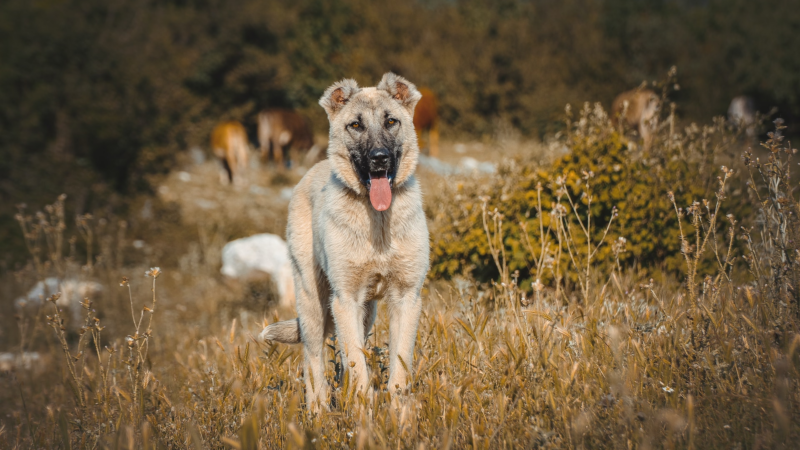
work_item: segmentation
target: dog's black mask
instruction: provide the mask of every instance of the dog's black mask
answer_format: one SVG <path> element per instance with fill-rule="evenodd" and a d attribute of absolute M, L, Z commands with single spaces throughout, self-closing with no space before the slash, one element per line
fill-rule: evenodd
<path fill-rule="evenodd" d="M 395 139 L 381 139 L 376 142 L 371 139 L 350 149 L 350 156 L 353 167 L 358 175 L 361 182 L 368 190 L 371 188 L 371 180 L 375 178 L 387 177 L 392 188 L 397 171 L 402 152 L 402 147 L 396 144 Z"/>

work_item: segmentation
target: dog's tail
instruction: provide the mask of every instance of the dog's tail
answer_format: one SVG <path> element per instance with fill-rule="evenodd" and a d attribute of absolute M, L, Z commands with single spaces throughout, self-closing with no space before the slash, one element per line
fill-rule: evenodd
<path fill-rule="evenodd" d="M 300 333 L 299 318 L 277 322 L 265 327 L 259 335 L 260 340 L 265 341 L 274 341 L 289 344 L 293 344 L 300 343 Z"/>

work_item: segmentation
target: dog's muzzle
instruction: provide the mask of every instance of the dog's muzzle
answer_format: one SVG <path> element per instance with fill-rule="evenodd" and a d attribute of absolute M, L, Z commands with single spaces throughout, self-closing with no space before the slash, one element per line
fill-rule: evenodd
<path fill-rule="evenodd" d="M 378 211 L 384 211 L 388 209 L 391 204 L 392 198 L 391 186 L 394 176 L 394 164 L 392 152 L 385 148 L 377 148 L 371 150 L 368 155 L 369 173 L 369 179 L 368 186 L 371 204 Z"/>

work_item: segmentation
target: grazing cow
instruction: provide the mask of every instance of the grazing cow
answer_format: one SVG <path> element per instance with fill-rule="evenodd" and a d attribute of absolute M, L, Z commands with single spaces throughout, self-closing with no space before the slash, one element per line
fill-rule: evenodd
<path fill-rule="evenodd" d="M 231 184 L 243 182 L 246 172 L 248 160 L 248 141 L 245 129 L 241 123 L 237 121 L 229 121 L 218 124 L 214 129 L 211 136 L 211 144 L 214 155 L 220 159 L 227 174 L 228 182 Z M 221 174 L 221 182 L 224 182 L 224 174 Z"/>
<path fill-rule="evenodd" d="M 262 160 L 272 159 L 279 168 L 285 163 L 288 167 L 290 163 L 289 151 L 293 148 L 298 152 L 314 150 L 313 131 L 308 120 L 296 112 L 288 109 L 271 109 L 260 112 L 258 116 L 258 136 L 261 155 Z"/>
<path fill-rule="evenodd" d="M 432 157 L 438 157 L 439 133 L 438 127 L 439 123 L 438 110 L 438 103 L 436 95 L 429 89 L 422 88 L 418 90 L 422 96 L 415 109 L 413 118 L 413 122 L 420 148 L 425 148 L 422 139 L 422 132 L 427 131 L 430 142 L 428 148 L 428 154 Z"/>
<path fill-rule="evenodd" d="M 747 138 L 754 138 L 756 133 L 756 112 L 755 103 L 752 97 L 742 95 L 733 98 L 728 109 L 728 118 L 731 123 L 745 130 Z"/>
<path fill-rule="evenodd" d="M 655 123 L 659 106 L 659 99 L 655 92 L 648 89 L 638 88 L 633 90 L 624 92 L 617 96 L 612 105 L 612 121 L 617 127 L 621 124 L 637 131 L 643 140 L 645 150 L 649 149 L 655 127 Z"/>

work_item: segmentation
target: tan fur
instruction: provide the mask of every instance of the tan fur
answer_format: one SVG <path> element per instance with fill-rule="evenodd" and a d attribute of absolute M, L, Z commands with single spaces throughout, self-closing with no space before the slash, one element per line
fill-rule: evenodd
<path fill-rule="evenodd" d="M 241 184 L 245 177 L 248 159 L 248 143 L 245 129 L 242 124 L 236 121 L 229 121 L 218 124 L 212 132 L 211 139 L 212 150 L 215 156 L 220 159 L 226 172 L 229 183 L 234 184 Z"/>
<path fill-rule="evenodd" d="M 287 343 L 300 343 L 300 336 L 299 319 L 293 319 L 275 323 L 263 330 L 261 334 L 261 339 L 269 341 L 275 341 Z"/>
<path fill-rule="evenodd" d="M 419 151 L 411 116 L 420 95 L 413 84 L 388 72 L 377 87 L 359 88 L 354 80 L 343 80 L 330 87 L 319 101 L 328 114 L 330 125 L 328 159 L 315 165 L 296 186 L 289 207 L 287 238 L 293 267 L 298 319 L 270 325 L 261 332 L 261 339 L 290 343 L 303 342 L 305 357 L 304 373 L 307 403 L 310 408 L 326 405 L 328 385 L 324 378 L 326 360 L 324 338 L 335 330 L 341 349 L 343 368 L 351 371 L 350 378 L 359 390 L 368 389 L 369 375 L 363 349 L 377 312 L 376 301 L 382 299 L 388 302 L 390 319 L 389 389 L 406 388 L 411 376 L 402 366 L 411 368 L 421 305 L 420 293 L 429 265 L 429 240 L 420 187 L 414 176 Z M 358 116 L 366 127 L 382 127 L 384 114 L 390 114 L 401 122 L 394 135 L 402 147 L 389 209 L 381 213 L 374 209 L 350 159 L 354 132 L 347 127 Z"/>
<path fill-rule="evenodd" d="M 617 96 L 612 105 L 612 121 L 617 127 L 621 124 L 637 131 L 642 138 L 645 149 L 649 149 L 652 140 L 652 136 L 655 126 L 655 122 L 659 105 L 659 99 L 653 90 L 638 88 L 633 90 L 624 92 Z"/>
<path fill-rule="evenodd" d="M 285 158 L 289 159 L 289 150 L 293 148 L 296 152 L 306 152 L 313 148 L 313 133 L 309 121 L 296 112 L 288 109 L 272 109 L 263 111 L 258 116 L 258 132 L 260 149 L 262 160 L 272 159 L 278 167 L 282 166 Z"/>

